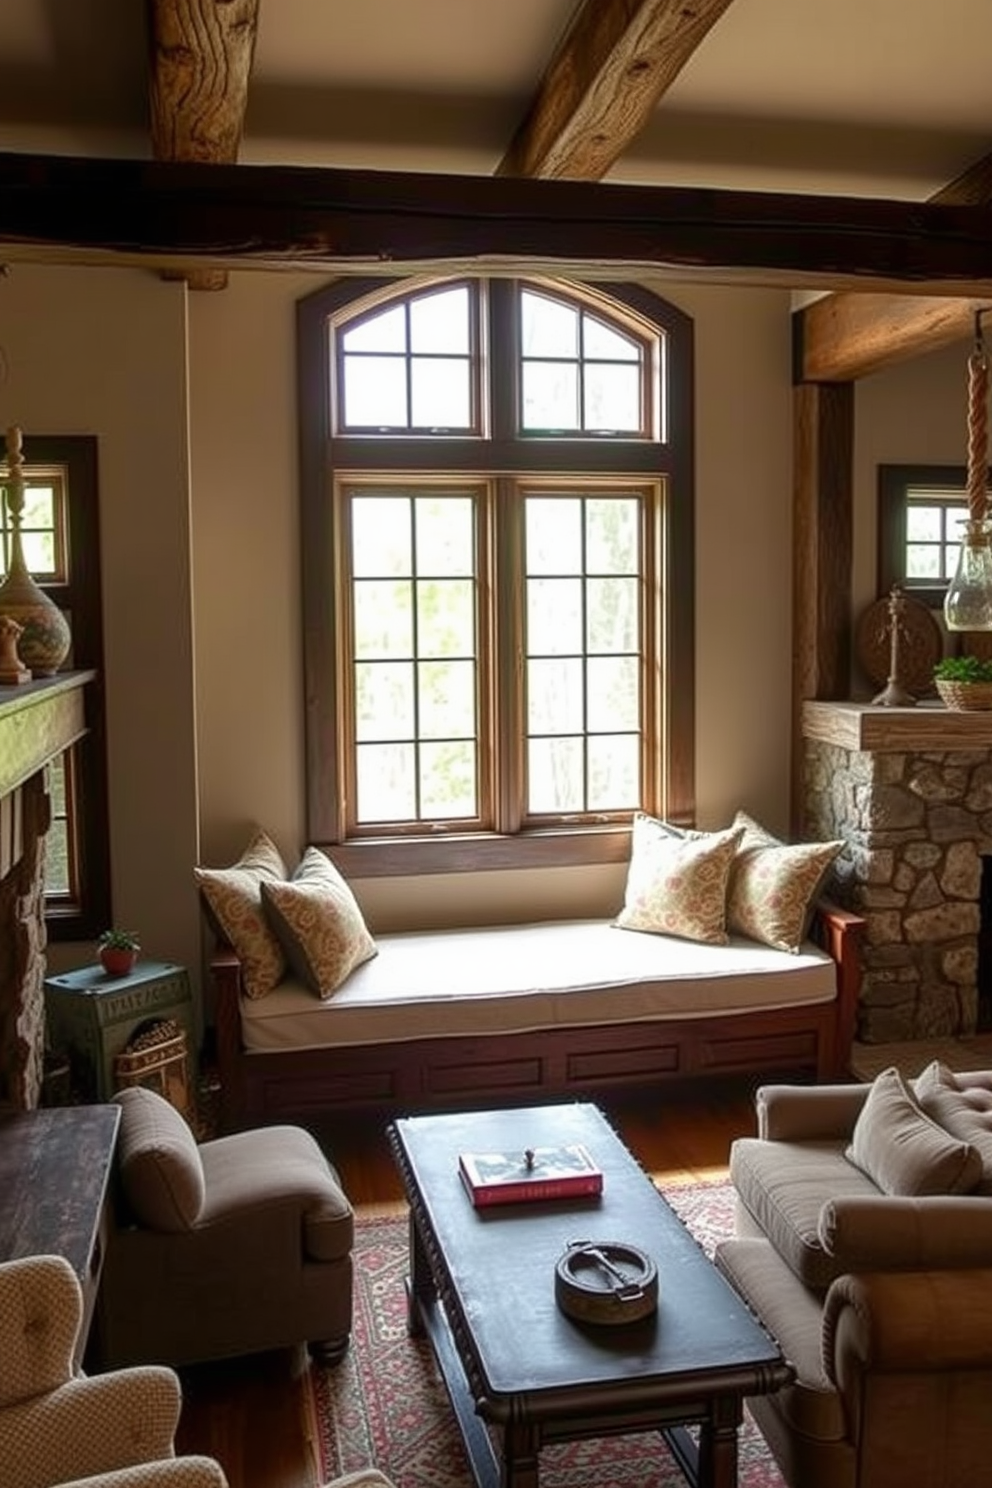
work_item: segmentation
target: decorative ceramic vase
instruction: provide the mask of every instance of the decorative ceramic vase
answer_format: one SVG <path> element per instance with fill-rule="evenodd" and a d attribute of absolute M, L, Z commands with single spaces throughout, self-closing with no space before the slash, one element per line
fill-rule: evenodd
<path fill-rule="evenodd" d="M 6 490 L 6 501 L 10 522 L 10 560 L 8 572 L 0 587 L 0 615 L 8 616 L 22 627 L 17 640 L 17 649 L 22 664 L 30 669 L 33 677 L 48 677 L 55 673 L 68 654 L 71 642 L 71 632 L 63 612 L 33 579 L 24 560 L 21 536 L 21 523 L 24 501 L 24 486 L 20 428 L 13 427 L 7 431 L 7 456 L 10 475 Z"/>

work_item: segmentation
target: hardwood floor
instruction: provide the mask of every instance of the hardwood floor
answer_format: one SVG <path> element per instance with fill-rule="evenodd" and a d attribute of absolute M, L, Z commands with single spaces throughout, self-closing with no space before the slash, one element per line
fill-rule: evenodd
<path fill-rule="evenodd" d="M 184 1405 L 177 1446 L 180 1452 L 198 1452 L 218 1458 L 232 1488 L 315 1488 L 314 1468 L 304 1430 L 302 1378 L 308 1364 L 303 1348 L 242 1359 L 234 1363 L 182 1370 Z M 688 1086 L 650 1096 L 600 1102 L 626 1143 L 645 1169 L 662 1179 L 688 1181 L 725 1174 L 730 1145 L 734 1137 L 754 1132 L 752 1083 L 722 1082 L 704 1087 Z M 353 1121 L 343 1128 L 318 1132 L 356 1208 L 401 1202 L 403 1195 L 381 1124 Z"/>

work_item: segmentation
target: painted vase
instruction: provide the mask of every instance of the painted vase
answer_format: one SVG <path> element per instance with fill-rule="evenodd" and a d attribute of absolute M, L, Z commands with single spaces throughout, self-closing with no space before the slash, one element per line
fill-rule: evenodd
<path fill-rule="evenodd" d="M 10 474 L 5 494 L 10 521 L 10 560 L 8 572 L 0 587 L 0 615 L 9 616 L 23 628 L 17 639 L 17 649 L 21 662 L 37 678 L 53 676 L 67 656 L 71 643 L 70 627 L 64 614 L 31 576 L 24 559 L 21 538 L 21 522 L 24 500 L 24 483 L 21 452 L 21 430 L 15 427 L 7 430 L 7 455 Z"/>

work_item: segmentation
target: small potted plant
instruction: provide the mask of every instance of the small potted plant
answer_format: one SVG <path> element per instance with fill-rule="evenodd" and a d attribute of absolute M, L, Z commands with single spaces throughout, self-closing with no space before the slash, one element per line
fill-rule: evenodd
<path fill-rule="evenodd" d="M 112 976 L 119 976 L 129 974 L 136 962 L 140 952 L 140 942 L 138 932 L 112 928 L 104 931 L 98 938 L 98 953 L 99 959 L 106 973 Z"/>
<path fill-rule="evenodd" d="M 982 660 L 973 655 L 944 657 L 934 668 L 935 684 L 939 695 L 950 710 L 983 710 L 992 709 L 992 660 Z"/>

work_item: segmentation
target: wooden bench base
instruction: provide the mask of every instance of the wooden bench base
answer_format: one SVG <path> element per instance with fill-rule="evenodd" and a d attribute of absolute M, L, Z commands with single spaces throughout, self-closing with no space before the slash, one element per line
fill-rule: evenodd
<path fill-rule="evenodd" d="M 241 965 L 228 947 L 217 948 L 211 966 L 215 995 L 222 1120 L 225 1130 L 274 1121 L 311 1119 L 341 1111 L 374 1110 L 386 1115 L 423 1110 L 544 1101 L 555 1098 L 586 1099 L 605 1091 L 653 1085 L 667 1080 L 727 1075 L 806 1075 L 822 1081 L 847 1077 L 860 981 L 859 934 L 863 921 L 845 911 L 824 907 L 817 913 L 816 937 L 837 964 L 838 995 L 835 1002 L 713 1017 L 549 1029 L 522 1034 L 422 1039 L 372 1045 L 248 1053 L 242 1047 L 239 1005 Z"/>

